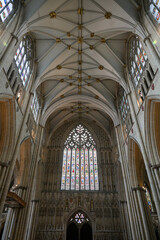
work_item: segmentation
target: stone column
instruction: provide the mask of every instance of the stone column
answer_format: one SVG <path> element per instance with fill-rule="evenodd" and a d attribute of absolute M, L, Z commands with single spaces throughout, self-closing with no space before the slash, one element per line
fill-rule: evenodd
<path fill-rule="evenodd" d="M 138 186 L 138 187 L 132 189 L 136 191 L 136 193 L 138 200 L 139 205 L 139 209 L 141 213 L 141 216 L 143 224 L 145 236 L 142 236 L 144 237 L 142 238 L 147 240 L 154 239 L 152 240 L 156 239 L 154 234 L 153 233 L 150 228 L 150 226 L 152 223 L 147 221 L 147 216 L 145 210 L 144 204 L 146 204 L 143 201 L 142 194 L 145 193 L 145 190 Z"/>
<path fill-rule="evenodd" d="M 30 109 L 31 103 L 33 96 L 33 94 L 31 93 L 29 98 L 25 113 L 24 114 L 19 130 L 16 143 L 14 149 L 13 154 L 12 154 L 10 163 L 6 178 L 5 186 L 4 187 L 0 201 L 0 216 L 1 216 L 3 209 L 5 201 L 8 191 L 11 180 L 13 173 L 16 161 L 16 159 L 20 145 L 22 138 L 23 131 L 26 126 L 26 123 L 27 119 Z"/>
<path fill-rule="evenodd" d="M 121 140 L 119 134 L 120 136 L 119 130 L 120 126 L 118 126 L 115 128 L 117 140 L 119 153 L 120 157 L 121 164 L 122 170 L 122 175 L 123 175 L 125 191 L 128 205 L 128 210 L 130 222 L 131 226 L 132 234 L 133 239 L 136 240 L 138 239 L 138 233 L 137 228 L 136 217 L 134 211 L 133 200 L 131 195 L 130 186 L 130 180 L 126 164 L 127 163 L 126 161 L 125 150 L 122 149 L 121 142 L 123 141 L 122 138 Z M 121 137 L 122 137 L 122 131 L 121 133 Z"/>
<path fill-rule="evenodd" d="M 137 135 L 139 139 L 142 149 L 142 154 L 144 161 L 145 166 L 148 177 L 151 187 L 155 204 L 159 220 L 160 222 L 160 202 L 158 197 L 157 190 L 155 186 L 155 183 L 152 174 L 151 169 L 150 169 L 147 155 L 146 150 L 144 145 L 144 141 L 141 133 L 139 124 L 137 118 L 136 114 L 135 113 L 134 104 L 133 106 L 132 100 L 130 96 L 131 95 L 128 95 L 128 99 L 131 112 L 132 117 L 135 124 Z"/>
<path fill-rule="evenodd" d="M 154 165 L 150 165 L 152 173 L 155 178 L 157 190 L 157 192 L 160 200 L 160 164 L 156 164 Z"/>
<path fill-rule="evenodd" d="M 36 233 L 37 221 L 36 223 L 39 207 L 39 200 L 32 200 L 29 219 L 30 219 L 29 224 L 26 235 L 26 240 L 30 240 L 34 239 Z"/>

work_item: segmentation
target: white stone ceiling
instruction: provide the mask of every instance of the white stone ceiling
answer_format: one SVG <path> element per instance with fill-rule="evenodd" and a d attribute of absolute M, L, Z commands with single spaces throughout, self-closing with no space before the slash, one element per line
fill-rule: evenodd
<path fill-rule="evenodd" d="M 143 39 L 143 33 L 138 20 L 138 12 L 133 0 L 121 0 L 117 1 L 111 0 L 47 0 L 38 0 L 28 1 L 24 11 L 24 20 L 18 34 L 20 38 L 29 31 L 35 40 L 36 53 L 37 74 L 33 90 L 37 89 L 41 92 L 44 101 L 43 112 L 41 122 L 44 126 L 48 119 L 50 131 L 55 127 L 59 126 L 65 121 L 81 118 L 96 122 L 107 129 L 110 129 L 111 119 L 116 126 L 119 122 L 116 107 L 116 97 L 119 84 L 127 91 L 125 76 L 126 60 L 126 41 L 131 33 L 139 34 Z"/>

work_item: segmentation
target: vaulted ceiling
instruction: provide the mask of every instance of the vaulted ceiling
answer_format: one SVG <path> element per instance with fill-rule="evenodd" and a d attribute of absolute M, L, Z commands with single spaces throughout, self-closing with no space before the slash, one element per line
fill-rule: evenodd
<path fill-rule="evenodd" d="M 51 0 L 41 1 L 34 0 L 28 2 L 24 10 L 24 16 L 23 21 L 18 33 L 19 37 L 28 32 L 32 34 L 35 41 L 37 73 L 33 89 L 41 92 L 44 102 L 41 122 L 44 126 L 47 120 L 50 131 L 55 127 L 59 126 L 65 121 L 81 118 L 87 121 L 93 121 L 109 130 L 112 120 L 115 126 L 119 123 L 117 114 L 116 99 L 118 86 L 122 86 L 127 92 L 127 86 L 125 78 L 127 39 L 131 33 L 137 34 L 143 38 L 143 33 L 138 16 L 138 5 L 132 0 L 57 0 Z"/>

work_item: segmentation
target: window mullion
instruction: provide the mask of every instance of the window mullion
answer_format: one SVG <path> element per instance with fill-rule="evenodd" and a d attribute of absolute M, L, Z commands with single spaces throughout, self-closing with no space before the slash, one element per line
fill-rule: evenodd
<path fill-rule="evenodd" d="M 85 171 L 86 171 L 85 164 L 85 147 L 84 149 L 84 190 L 86 190 L 86 179 L 85 181 L 86 176 L 86 172 Z"/>
<path fill-rule="evenodd" d="M 91 190 L 90 183 L 90 160 L 89 151 L 89 147 L 88 150 L 88 166 L 89 180 L 89 190 Z"/>
<path fill-rule="evenodd" d="M 65 191 L 66 189 L 66 185 L 67 173 L 67 159 L 68 153 L 68 149 L 65 150 L 67 150 L 66 153 L 66 165 L 65 178 Z"/>
<path fill-rule="evenodd" d="M 95 169 L 98 169 L 97 168 L 97 158 L 95 155 L 96 161 L 96 168 L 95 167 L 94 150 L 96 154 L 96 148 L 92 149 L 95 144 L 95 143 L 89 131 L 86 129 L 80 124 L 74 129 L 72 131 L 65 142 L 64 147 L 66 155 L 66 164 L 64 169 L 62 169 L 63 173 L 64 185 L 65 187 L 60 189 L 71 190 L 95 190 L 95 180 L 95 176 L 97 176 L 97 184 L 98 182 L 98 173 L 95 174 Z M 73 180 L 72 177 L 72 169 L 73 171 Z M 74 152 L 73 149 L 73 145 L 74 147 Z M 74 158 L 74 163 L 73 160 L 73 156 Z M 64 156 L 63 159 L 64 161 Z M 82 182 L 83 179 L 83 184 Z M 92 179 L 92 184 L 91 182 Z"/>
<path fill-rule="evenodd" d="M 155 8 L 156 8 L 158 12 L 160 12 L 156 4 L 152 1 L 153 2 L 149 5 L 153 4 Z"/>
<path fill-rule="evenodd" d="M 71 190 L 71 184 L 72 170 L 72 156 L 73 152 L 72 154 L 73 149 L 71 147 L 71 153 L 70 166 L 70 183 L 69 190 Z"/>
<path fill-rule="evenodd" d="M 77 165 L 77 161 L 76 163 L 77 158 L 76 160 L 77 154 L 77 148 L 75 146 L 75 177 L 74 190 L 76 190 L 76 173 L 77 169 L 76 171 Z"/>
<path fill-rule="evenodd" d="M 81 190 L 81 146 L 79 146 L 79 190 Z"/>
<path fill-rule="evenodd" d="M 92 149 L 92 153 L 93 163 L 93 177 L 94 189 L 95 191 L 95 174 L 94 161 L 94 149 Z"/>

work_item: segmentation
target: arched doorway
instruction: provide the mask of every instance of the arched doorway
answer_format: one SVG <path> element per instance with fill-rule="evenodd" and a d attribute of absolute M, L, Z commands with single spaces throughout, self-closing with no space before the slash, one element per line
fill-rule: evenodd
<path fill-rule="evenodd" d="M 81 228 L 80 231 L 80 240 L 92 240 L 92 229 L 90 225 L 91 224 L 85 223 L 84 223 Z"/>
<path fill-rule="evenodd" d="M 66 240 L 92 240 L 92 229 L 91 222 L 87 215 L 81 211 L 76 211 L 70 218 L 68 222 L 66 237 Z"/>
<path fill-rule="evenodd" d="M 71 223 L 68 227 L 67 230 L 67 240 L 79 240 L 79 232 L 78 228 L 75 223 Z"/>

